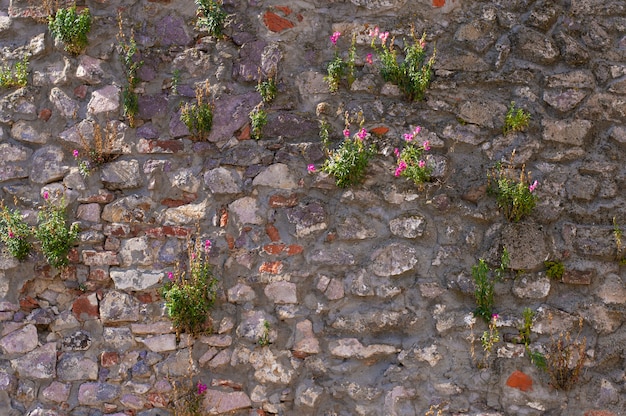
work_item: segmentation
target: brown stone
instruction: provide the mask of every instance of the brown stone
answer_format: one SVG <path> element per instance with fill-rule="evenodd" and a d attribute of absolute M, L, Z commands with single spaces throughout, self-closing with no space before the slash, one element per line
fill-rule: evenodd
<path fill-rule="evenodd" d="M 47 122 L 50 118 L 52 114 L 52 111 L 46 107 L 39 112 L 39 119 L 40 119 Z"/>
<path fill-rule="evenodd" d="M 76 318 L 80 320 L 85 320 L 99 317 L 99 309 L 96 294 L 89 294 L 83 295 L 77 298 L 72 305 L 72 311 Z"/>
<path fill-rule="evenodd" d="M 267 234 L 271 241 L 276 242 L 281 240 L 281 238 L 278 229 L 272 224 L 268 223 L 265 227 L 265 230 Z"/>
<path fill-rule="evenodd" d="M 292 244 L 287 247 L 287 255 L 290 256 L 300 254 L 304 251 L 303 247 L 299 245 Z"/>
<path fill-rule="evenodd" d="M 563 283 L 578 285 L 590 285 L 595 273 L 593 270 L 588 270 L 584 271 L 580 270 L 568 270 L 566 269 L 563 274 L 562 279 Z"/>
<path fill-rule="evenodd" d="M 30 311 L 35 309 L 39 307 L 39 305 L 38 301 L 30 296 L 25 296 L 27 297 L 22 298 L 19 300 L 20 308 L 26 311 Z"/>
<path fill-rule="evenodd" d="M 120 359 L 119 355 L 118 353 L 114 351 L 109 351 L 111 352 L 103 352 L 101 355 L 100 359 L 102 367 L 106 367 L 105 368 L 113 366 L 118 364 Z"/>
<path fill-rule="evenodd" d="M 77 86 L 74 90 L 74 95 L 78 98 L 83 99 L 86 97 L 87 93 L 87 86 L 85 85 L 79 85 L 81 86 Z"/>
<path fill-rule="evenodd" d="M 273 262 L 265 262 L 260 266 L 259 271 L 263 273 L 278 274 L 282 271 L 283 267 L 283 263 L 280 261 L 277 261 Z"/>
<path fill-rule="evenodd" d="M 119 265 L 119 260 L 116 252 L 106 251 L 97 252 L 93 250 L 83 250 L 82 255 L 83 263 L 88 266 L 98 266 L 115 265 Z"/>
<path fill-rule="evenodd" d="M 269 244 L 264 246 L 263 250 L 267 253 L 271 255 L 278 255 L 282 253 L 285 250 L 286 246 L 285 244 Z"/>
<path fill-rule="evenodd" d="M 295 26 L 293 22 L 282 17 L 271 11 L 266 11 L 263 17 L 263 21 L 265 25 L 269 30 L 273 32 L 278 33 L 284 30 L 292 28 Z"/>
<path fill-rule="evenodd" d="M 520 371 L 514 371 L 509 377 L 506 383 L 507 386 L 518 389 L 525 392 L 532 390 L 532 381 L 531 377 Z"/>
<path fill-rule="evenodd" d="M 270 207 L 274 208 L 278 208 L 295 207 L 298 203 L 298 199 L 297 195 L 290 195 L 286 197 L 281 195 L 272 195 L 269 200 Z"/>

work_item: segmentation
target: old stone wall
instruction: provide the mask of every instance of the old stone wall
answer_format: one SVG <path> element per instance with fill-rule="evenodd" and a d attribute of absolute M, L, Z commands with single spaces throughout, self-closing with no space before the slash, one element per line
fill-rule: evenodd
<path fill-rule="evenodd" d="M 79 0 L 95 16 L 87 49 L 76 57 L 65 52 L 42 21 L 40 1 L 0 0 L 0 49 L 7 64 L 29 56 L 28 86 L 0 89 L 0 196 L 8 207 L 17 207 L 33 227 L 45 193 L 68 204 L 69 220 L 79 222 L 81 233 L 66 270 L 52 269 L 37 250 L 21 263 L 4 250 L 0 255 L 0 414 L 34 416 L 173 415 L 173 403 L 185 387 L 203 383 L 203 414 L 275 415 L 423 415 L 430 409 L 456 415 L 625 415 L 626 267 L 620 264 L 614 223 L 626 228 L 626 4 L 621 0 L 300 0 L 223 0 L 229 16 L 223 40 L 195 27 L 196 7 L 191 0 Z M 219 279 L 219 296 L 211 315 L 215 331 L 197 338 L 175 334 L 158 290 L 185 255 L 188 237 L 212 240 L 211 262 Z M 436 51 L 435 77 L 423 101 L 409 102 L 365 60 L 370 49 L 369 29 L 389 30 L 399 48 L 412 29 L 427 33 L 427 51 Z M 345 113 L 362 114 L 377 150 L 362 185 L 341 190 L 320 168 L 324 158 L 318 120 L 330 122 L 334 144 L 340 141 Z M 533 349 L 544 352 L 562 332 L 586 340 L 581 377 L 568 392 L 552 388 L 549 375 L 532 364 L 522 345 L 515 342 L 525 306 L 536 312 L 531 338 Z M 498 161 L 507 160 L 515 148 L 517 168 L 524 164 L 537 182 L 538 207 L 520 223 L 508 223 L 486 191 L 487 172 Z M 494 289 L 500 339 L 486 360 L 479 339 L 488 326 L 471 318 L 475 305 L 471 270 L 481 257 L 495 268 L 504 246 L 511 252 L 511 268 Z M 421 189 L 394 174 L 393 148 L 417 125 L 437 164 L 434 181 Z M 127 83 L 120 58 L 118 11 L 127 37 L 133 31 L 143 65 L 139 70 L 139 111 L 134 128 L 123 114 L 119 95 Z M 210 81 L 215 123 L 207 141 L 193 141 L 180 118 L 181 104 L 193 102 L 195 84 Z M 93 138 L 94 125 L 116 131 L 111 150 L 117 157 L 84 179 L 72 152 Z M 328 36 L 341 31 L 337 47 L 345 57 L 353 32 L 357 35 L 356 81 L 331 95 L 323 78 L 334 52 Z M 250 139 L 249 112 L 261 101 L 256 80 L 275 72 L 279 90 L 260 140 Z M 533 115 L 526 131 L 502 135 L 503 121 L 511 100 Z M 547 278 L 544 260 L 562 261 L 566 271 L 561 279 Z M 269 322 L 269 346 L 258 345 Z"/>

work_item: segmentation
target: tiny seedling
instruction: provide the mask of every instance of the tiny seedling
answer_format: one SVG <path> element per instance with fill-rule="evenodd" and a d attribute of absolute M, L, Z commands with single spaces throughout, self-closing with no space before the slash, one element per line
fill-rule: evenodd
<path fill-rule="evenodd" d="M 261 335 L 259 336 L 258 343 L 261 346 L 268 346 L 271 344 L 270 337 L 270 323 L 266 320 L 264 320 L 263 325 L 263 329 Z"/>
<path fill-rule="evenodd" d="M 516 108 L 515 102 L 513 100 L 510 105 L 506 114 L 504 123 L 503 132 L 505 135 L 512 132 L 523 131 L 528 127 L 531 117 L 530 113 L 520 108 Z"/>

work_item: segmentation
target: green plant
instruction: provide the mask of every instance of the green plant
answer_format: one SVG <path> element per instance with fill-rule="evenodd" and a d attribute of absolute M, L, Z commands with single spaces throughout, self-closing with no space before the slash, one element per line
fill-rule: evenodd
<path fill-rule="evenodd" d="M 348 56 L 346 64 L 347 80 L 348 84 L 348 88 L 352 88 L 351 87 L 356 78 L 355 71 L 356 49 L 356 33 L 353 33 L 351 44 L 348 52 Z"/>
<path fill-rule="evenodd" d="M 585 359 L 586 337 L 580 338 L 580 334 L 583 324 L 581 317 L 579 320 L 579 332 L 574 340 L 569 331 L 563 333 L 559 333 L 558 337 L 551 337 L 551 342 L 547 345 L 545 357 L 546 370 L 550 378 L 550 383 L 553 388 L 561 390 L 568 390 L 578 381 Z"/>
<path fill-rule="evenodd" d="M 186 332 L 194 335 L 212 330 L 209 313 L 216 299 L 217 285 L 217 280 L 214 276 L 208 260 L 211 244 L 207 239 L 203 244 L 198 237 L 194 242 L 188 240 L 188 265 L 186 270 L 177 270 L 175 275 L 171 271 L 168 275 L 168 281 L 161 288 L 160 293 L 164 300 L 167 311 L 177 332 Z"/>
<path fill-rule="evenodd" d="M 174 416 L 202 416 L 205 414 L 202 407 L 203 396 L 207 388 L 207 385 L 198 381 L 196 386 L 191 386 L 185 387 L 185 393 L 181 395 L 178 394 L 179 387 L 174 383 L 176 395 L 174 402 Z"/>
<path fill-rule="evenodd" d="M 426 36 L 425 32 L 419 39 L 411 28 L 411 34 L 412 42 L 404 41 L 404 59 L 398 59 L 397 52 L 394 46 L 394 37 L 387 46 L 389 32 L 380 32 L 378 26 L 369 33 L 372 38 L 371 45 L 378 55 L 381 65 L 380 72 L 383 79 L 396 85 L 404 92 L 407 98 L 411 101 L 423 99 L 427 88 L 430 84 L 433 74 L 432 66 L 435 64 L 436 50 L 434 50 L 430 58 L 426 59 L 425 42 Z M 380 49 L 376 44 L 377 39 L 381 40 Z"/>
<path fill-rule="evenodd" d="M 28 241 L 32 234 L 32 230 L 24 220 L 20 211 L 16 209 L 10 210 L 4 205 L 4 201 L 0 201 L 0 239 L 12 256 L 21 261 L 27 257 L 33 245 Z"/>
<path fill-rule="evenodd" d="M 274 100 L 277 94 L 277 86 L 274 77 L 271 77 L 266 80 L 261 81 L 260 78 L 255 90 L 260 94 L 262 98 L 264 103 L 269 103 Z"/>
<path fill-rule="evenodd" d="M 76 6 L 58 9 L 54 15 L 49 17 L 48 25 L 51 32 L 54 37 L 62 41 L 65 45 L 65 50 L 70 53 L 74 54 L 78 54 L 82 52 L 88 44 L 88 40 L 87 35 L 91 28 L 92 19 L 88 8 L 83 9 L 79 14 L 76 10 Z"/>
<path fill-rule="evenodd" d="M 263 128 L 267 123 L 267 114 L 263 108 L 259 105 L 254 108 L 249 114 L 250 119 L 251 123 L 251 136 L 258 140 L 261 138 L 261 132 Z"/>
<path fill-rule="evenodd" d="M 178 88 L 180 84 L 181 78 L 181 73 L 179 69 L 174 69 L 172 73 L 172 83 L 171 87 L 174 94 L 178 94 Z"/>
<path fill-rule="evenodd" d="M 62 199 L 57 205 L 50 200 L 48 192 L 44 190 L 44 204 L 41 208 L 38 214 L 38 225 L 35 229 L 34 233 L 41 246 L 41 249 L 48 263 L 55 268 L 61 268 L 67 266 L 69 262 L 68 255 L 71 248 L 78 238 L 79 229 L 78 224 L 74 223 L 69 227 L 66 218 L 66 207 Z"/>
<path fill-rule="evenodd" d="M 506 114 L 504 123 L 503 132 L 505 135 L 511 132 L 522 131 L 529 125 L 530 120 L 531 116 L 530 113 L 520 108 L 516 108 L 514 100 L 510 104 L 510 105 Z"/>
<path fill-rule="evenodd" d="M 500 341 L 500 336 L 497 327 L 498 314 L 493 314 L 489 322 L 487 331 L 485 331 L 481 337 L 481 343 L 483 347 L 484 355 L 483 359 L 484 367 L 488 367 L 488 361 L 494 346 Z"/>
<path fill-rule="evenodd" d="M 519 332 L 519 336 L 518 338 L 519 342 L 524 344 L 526 353 L 527 353 L 532 363 L 540 369 L 545 370 L 546 368 L 546 360 L 544 355 L 540 352 L 531 350 L 530 346 L 531 340 L 530 336 L 535 314 L 530 308 L 526 307 L 523 311 L 522 322 L 521 326 L 518 328 Z"/>
<path fill-rule="evenodd" d="M 122 102 L 124 111 L 124 115 L 128 118 L 131 127 L 135 127 L 135 118 L 139 112 L 138 101 L 138 97 L 135 90 L 139 82 L 137 74 L 144 62 L 137 58 L 138 52 L 138 48 L 134 37 L 134 33 L 132 30 L 129 40 L 124 33 L 122 16 L 120 11 L 118 14 L 118 27 L 119 29 L 117 37 L 119 45 L 120 58 L 124 67 L 127 82 L 128 86 L 123 87 L 122 92 Z"/>
<path fill-rule="evenodd" d="M 198 8 L 198 11 L 202 16 L 198 18 L 197 26 L 207 29 L 210 35 L 218 38 L 223 36 L 224 25 L 227 15 L 227 14 L 222 7 L 221 1 L 209 0 L 194 0 Z"/>
<path fill-rule="evenodd" d="M 564 266 L 562 262 L 556 261 L 544 261 L 544 265 L 546 268 L 546 274 L 548 278 L 559 280 L 561 279 L 564 273 Z"/>
<path fill-rule="evenodd" d="M 523 165 L 519 175 L 516 180 L 513 170 L 514 150 L 512 153 L 508 168 L 504 168 L 501 163 L 497 163 L 488 178 L 488 193 L 496 197 L 496 201 L 499 208 L 506 218 L 512 222 L 517 222 L 530 214 L 536 205 L 537 197 L 534 192 L 539 183 L 535 180 L 531 185 L 530 172 L 525 172 L 525 166 Z"/>
<path fill-rule="evenodd" d="M 113 143 L 117 135 L 117 130 L 114 124 L 108 125 L 103 132 L 102 128 L 98 124 L 94 124 L 93 140 L 87 140 L 79 131 L 79 134 L 83 148 L 83 153 L 87 159 L 80 160 L 78 165 L 80 174 L 84 177 L 88 177 L 92 171 L 113 160 L 117 157 L 112 151 Z M 73 157 L 78 161 L 80 157 L 80 153 L 77 149 L 73 149 Z"/>
<path fill-rule="evenodd" d="M 334 93 L 337 92 L 339 87 L 340 82 L 344 74 L 346 65 L 342 58 L 339 55 L 337 47 L 337 43 L 341 33 L 337 31 L 330 36 L 330 40 L 334 47 L 334 51 L 335 51 L 333 60 L 330 61 L 327 66 L 327 74 L 324 78 L 324 81 L 328 84 L 330 93 Z"/>
<path fill-rule="evenodd" d="M 395 173 L 396 177 L 402 176 L 412 180 L 416 185 L 420 186 L 425 182 L 430 180 L 432 169 L 428 164 L 425 157 L 425 152 L 430 151 L 430 145 L 428 140 L 420 144 L 416 144 L 416 138 L 422 128 L 418 126 L 410 133 L 404 134 L 405 145 L 402 151 L 394 148 L 394 153 L 397 159 L 397 165 Z"/>
<path fill-rule="evenodd" d="M 484 259 L 479 259 L 478 264 L 472 266 L 471 274 L 475 285 L 475 289 L 474 294 L 477 306 L 474 312 L 475 317 L 482 317 L 485 322 L 489 323 L 493 315 L 495 289 L 495 282 L 500 280 L 509 266 L 510 261 L 508 251 L 505 247 L 501 256 L 500 266 L 496 269 L 492 271 L 487 264 Z"/>
<path fill-rule="evenodd" d="M 327 149 L 330 145 L 330 136 L 331 126 L 327 121 L 323 120 L 318 120 L 319 122 L 319 136 L 322 141 L 323 146 Z"/>
<path fill-rule="evenodd" d="M 181 119 L 188 129 L 194 139 L 201 140 L 205 140 L 210 132 L 212 126 L 213 116 L 213 105 L 206 102 L 210 96 L 209 81 L 205 81 L 204 83 L 197 86 L 195 91 L 196 99 L 196 103 L 192 104 L 185 104 L 181 109 Z"/>
<path fill-rule="evenodd" d="M 24 56 L 22 60 L 17 62 L 12 66 L 5 66 L 0 69 L 0 88 L 23 87 L 27 85 L 28 69 L 29 62 L 27 56 Z"/>
<path fill-rule="evenodd" d="M 626 264 L 626 256 L 622 256 L 623 244 L 622 239 L 623 233 L 618 224 L 614 216 L 612 220 L 613 224 L 613 236 L 615 241 L 616 251 L 616 259 L 622 264 Z"/>
<path fill-rule="evenodd" d="M 261 335 L 259 336 L 258 343 L 261 346 L 268 346 L 271 344 L 270 335 L 270 323 L 266 320 L 264 320 L 263 325 L 263 331 Z"/>

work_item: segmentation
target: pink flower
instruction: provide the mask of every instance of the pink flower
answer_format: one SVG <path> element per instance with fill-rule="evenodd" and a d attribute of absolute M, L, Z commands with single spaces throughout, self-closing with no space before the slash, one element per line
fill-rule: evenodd
<path fill-rule="evenodd" d="M 416 136 L 420 133 L 421 129 L 421 127 L 420 126 L 416 126 L 414 130 L 414 136 Z"/>
<path fill-rule="evenodd" d="M 15 236 L 15 234 L 11 231 L 9 231 L 8 236 L 10 238 L 14 238 Z"/>
<path fill-rule="evenodd" d="M 430 151 L 431 147 L 430 148 L 430 144 L 428 140 L 427 140 L 423 142 L 423 147 L 425 151 Z"/>
<path fill-rule="evenodd" d="M 196 253 L 194 252 L 192 252 L 191 255 L 192 260 L 195 260 L 196 258 Z"/>
<path fill-rule="evenodd" d="M 315 173 L 316 171 L 315 165 L 314 164 L 311 164 L 307 165 L 307 171 L 310 173 Z"/>
<path fill-rule="evenodd" d="M 49 195 L 48 191 L 44 191 L 43 194 L 43 196 L 44 200 L 48 200 L 49 196 Z"/>
<path fill-rule="evenodd" d="M 400 152 L 398 148 L 395 148 L 394 150 L 394 154 L 397 158 L 398 156 L 399 158 Z"/>
<path fill-rule="evenodd" d="M 78 158 L 79 154 L 79 151 L 76 149 L 74 149 L 73 152 L 73 156 L 74 158 Z"/>
<path fill-rule="evenodd" d="M 330 39 L 333 45 L 336 45 L 339 37 L 340 37 L 341 33 L 342 32 L 335 31 L 330 37 Z"/>
<path fill-rule="evenodd" d="M 497 314 L 492 314 L 492 318 L 494 321 L 498 319 L 499 317 L 499 315 Z"/>
<path fill-rule="evenodd" d="M 366 60 L 367 64 L 372 65 L 373 63 L 373 57 L 371 53 L 368 53 L 366 57 Z"/>
<path fill-rule="evenodd" d="M 424 168 L 426 166 L 426 162 L 423 160 L 419 160 L 418 164 L 419 168 Z"/>
<path fill-rule="evenodd" d="M 366 129 L 362 128 L 357 135 L 357 136 L 361 141 L 364 140 L 367 135 L 367 133 Z"/>
<path fill-rule="evenodd" d="M 379 37 L 381 40 L 383 45 L 385 45 L 389 35 L 389 32 L 384 32 L 379 35 Z"/>
<path fill-rule="evenodd" d="M 349 138 L 350 136 L 350 130 L 346 128 L 346 129 L 343 130 L 343 134 L 345 138 Z"/>
<path fill-rule="evenodd" d="M 403 136 L 405 141 L 409 142 L 413 140 L 413 135 L 410 133 L 405 133 Z"/>
<path fill-rule="evenodd" d="M 379 33 L 379 27 L 376 26 L 373 30 L 370 30 L 369 35 L 374 38 L 378 37 Z"/>
<path fill-rule="evenodd" d="M 168 274 L 168 279 L 171 281 L 175 280 L 174 279 L 173 274 L 174 273 L 170 272 Z"/>
<path fill-rule="evenodd" d="M 205 242 L 204 248 L 207 253 L 209 252 L 212 246 L 212 244 L 210 240 L 208 238 Z"/>
<path fill-rule="evenodd" d="M 197 387 L 197 393 L 198 395 L 202 395 L 207 389 L 207 385 L 202 383 L 198 382 Z"/>
<path fill-rule="evenodd" d="M 397 177 L 401 175 L 404 170 L 406 170 L 407 166 L 407 165 L 402 159 L 398 164 L 398 166 L 395 172 L 395 176 Z"/>
<path fill-rule="evenodd" d="M 534 191 L 538 185 L 538 183 L 536 179 L 529 187 L 529 191 L 530 193 L 534 192 Z"/>

